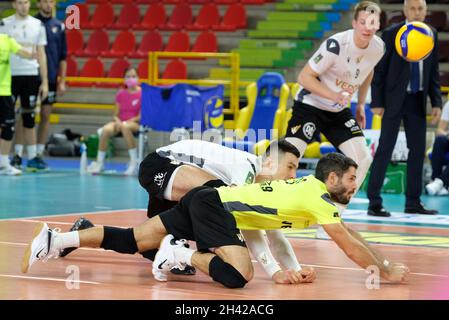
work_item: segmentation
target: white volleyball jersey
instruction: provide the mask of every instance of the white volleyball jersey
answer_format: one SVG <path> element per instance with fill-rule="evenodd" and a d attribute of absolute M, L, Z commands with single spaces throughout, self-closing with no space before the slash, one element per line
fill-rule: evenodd
<path fill-rule="evenodd" d="M 3 31 L 13 38 L 23 47 L 31 51 L 36 51 L 38 45 L 43 46 L 47 45 L 46 33 L 45 28 L 42 22 L 36 18 L 28 16 L 24 19 L 17 19 L 15 14 L 4 19 L 3 18 L 4 26 Z M 11 72 L 12 76 L 35 75 L 39 75 L 39 65 L 37 59 L 28 59 L 22 58 L 16 55 L 11 55 L 10 61 L 11 67 Z"/>
<path fill-rule="evenodd" d="M 161 156 L 179 162 L 192 165 L 200 168 L 211 174 L 221 180 L 228 185 L 242 185 L 246 183 L 253 183 L 256 177 L 260 172 L 262 168 L 262 158 L 250 153 L 235 149 L 230 148 L 214 143 L 198 140 L 182 140 L 173 144 L 159 148 L 155 151 Z"/>
<path fill-rule="evenodd" d="M 384 50 L 385 45 L 382 39 L 375 35 L 369 44 L 367 48 L 363 49 L 356 47 L 353 38 L 355 30 L 351 29 L 346 31 L 335 34 L 322 43 L 320 47 L 308 61 L 309 66 L 319 75 L 319 80 L 333 91 L 338 92 L 344 90 L 352 94 L 356 92 L 384 54 Z M 323 110 L 334 112 L 338 112 L 347 107 L 335 103 L 332 101 L 311 93 L 303 87 L 296 95 L 296 100 Z"/>

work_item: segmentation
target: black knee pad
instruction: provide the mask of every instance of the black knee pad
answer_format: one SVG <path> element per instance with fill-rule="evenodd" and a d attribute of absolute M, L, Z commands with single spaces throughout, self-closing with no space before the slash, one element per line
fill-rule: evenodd
<path fill-rule="evenodd" d="M 120 228 L 110 227 L 104 226 L 104 237 L 102 243 L 100 247 L 109 250 L 113 250 L 117 252 L 122 253 L 135 254 L 138 250 L 137 243 L 134 236 L 133 229 L 131 228 L 126 229 Z"/>
<path fill-rule="evenodd" d="M 23 112 L 22 115 L 23 126 L 26 128 L 31 129 L 35 127 L 35 112 L 30 110 L 31 111 L 26 112 Z"/>
<path fill-rule="evenodd" d="M 209 265 L 209 273 L 213 280 L 218 282 L 229 288 L 243 288 L 248 281 L 242 276 L 240 272 L 231 265 L 225 262 L 219 257 L 215 256 L 211 261 Z"/>
<path fill-rule="evenodd" d="M 14 126 L 14 122 L 13 120 L 11 125 L 10 123 L 5 123 L 5 124 L 1 126 L 1 139 L 8 141 L 11 141 L 14 135 L 15 128 Z"/>
<path fill-rule="evenodd" d="M 155 255 L 156 255 L 158 251 L 157 249 L 152 249 L 154 250 L 149 250 L 141 253 L 143 257 L 152 261 L 154 261 L 155 257 Z"/>

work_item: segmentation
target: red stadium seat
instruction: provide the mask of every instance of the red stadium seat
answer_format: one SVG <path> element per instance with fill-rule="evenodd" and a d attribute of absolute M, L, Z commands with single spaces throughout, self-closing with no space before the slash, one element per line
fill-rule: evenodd
<path fill-rule="evenodd" d="M 84 44 L 83 35 L 79 30 L 73 29 L 74 30 L 70 30 L 66 31 L 66 33 L 67 51 L 69 55 L 76 55 L 80 54 L 83 50 Z"/>
<path fill-rule="evenodd" d="M 179 31 L 172 33 L 164 50 L 164 51 L 169 52 L 188 52 L 190 48 L 190 39 L 188 33 L 182 31 Z"/>
<path fill-rule="evenodd" d="M 76 3 L 75 5 L 79 8 L 80 18 L 80 28 L 82 29 L 86 28 L 89 24 L 89 12 L 88 7 L 86 4 L 82 3 Z"/>
<path fill-rule="evenodd" d="M 137 5 L 133 3 L 127 3 L 122 7 L 119 15 L 116 22 L 111 26 L 114 29 L 129 29 L 131 26 L 139 24 L 140 20 L 140 13 L 139 9 Z"/>
<path fill-rule="evenodd" d="M 134 0 L 111 0 L 109 1 L 113 4 L 130 4 L 134 3 Z"/>
<path fill-rule="evenodd" d="M 79 76 L 82 77 L 104 77 L 104 66 L 102 61 L 97 58 L 90 58 L 84 65 L 81 71 Z M 73 83 L 72 86 L 81 87 L 90 87 L 94 85 L 96 83 L 92 82 L 80 82 L 76 83 Z"/>
<path fill-rule="evenodd" d="M 207 31 L 204 31 L 198 36 L 193 47 L 191 51 L 194 52 L 217 52 L 217 39 L 215 33 Z"/>
<path fill-rule="evenodd" d="M 200 10 L 197 17 L 196 16 L 195 22 L 191 25 L 186 26 L 186 30 L 205 30 L 210 29 L 214 26 L 219 24 L 220 18 L 219 12 L 217 6 L 213 3 L 208 3 L 203 6 Z"/>
<path fill-rule="evenodd" d="M 211 2 L 211 0 L 188 0 L 186 1 L 190 4 L 206 4 Z"/>
<path fill-rule="evenodd" d="M 116 57 L 127 56 L 133 53 L 135 48 L 136 42 L 134 34 L 132 32 L 123 30 L 119 33 L 116 38 L 113 44 L 111 49 L 102 53 L 103 56 L 108 57 Z"/>
<path fill-rule="evenodd" d="M 213 2 L 215 2 L 217 4 L 232 4 L 237 3 L 240 1 L 238 0 L 213 0 Z"/>
<path fill-rule="evenodd" d="M 166 13 L 164 5 L 160 3 L 155 3 L 150 5 L 145 14 L 140 24 L 133 25 L 133 29 L 140 30 L 144 30 L 155 29 L 165 24 L 166 20 Z"/>
<path fill-rule="evenodd" d="M 261 5 L 265 4 L 266 1 L 264 0 L 240 0 L 241 3 L 245 5 Z"/>
<path fill-rule="evenodd" d="M 141 61 L 138 66 L 137 71 L 138 75 L 140 79 L 148 79 L 149 77 L 148 59 L 144 59 L 146 60 Z"/>
<path fill-rule="evenodd" d="M 247 20 L 245 7 L 241 3 L 237 3 L 229 6 L 220 24 L 220 25 L 212 27 L 214 30 L 223 31 L 233 31 L 237 29 L 245 29 L 247 24 Z"/>
<path fill-rule="evenodd" d="M 88 25 L 87 24 L 86 28 L 91 29 L 99 29 L 110 26 L 113 23 L 114 19 L 114 11 L 112 5 L 108 2 L 104 2 L 106 3 L 101 3 L 97 5 Z"/>
<path fill-rule="evenodd" d="M 162 78 L 163 79 L 186 79 L 187 77 L 187 68 L 186 64 L 182 61 L 177 59 L 177 60 L 170 61 L 167 65 L 163 73 Z"/>
<path fill-rule="evenodd" d="M 126 70 L 130 67 L 130 62 L 125 59 L 119 58 L 113 62 L 107 74 L 107 78 L 123 78 Z M 102 83 L 98 85 L 98 87 L 109 88 L 117 88 L 121 86 L 121 84 L 113 83 Z"/>
<path fill-rule="evenodd" d="M 67 65 L 66 76 L 70 77 L 74 77 L 78 76 L 78 65 L 76 61 L 72 56 L 68 56 L 66 60 Z"/>
<path fill-rule="evenodd" d="M 180 30 L 184 28 L 186 26 L 192 23 L 192 10 L 189 4 L 184 3 L 180 3 L 175 6 L 167 23 L 165 26 L 161 26 L 161 29 L 172 30 Z"/>
<path fill-rule="evenodd" d="M 133 58 L 147 58 L 148 56 L 148 52 L 157 51 L 162 51 L 163 45 L 163 39 L 159 31 L 155 30 L 153 31 L 147 31 L 144 35 L 136 52 L 132 53 L 130 56 Z"/>
<path fill-rule="evenodd" d="M 88 41 L 86 48 L 78 55 L 81 56 L 94 57 L 99 55 L 103 52 L 108 50 L 109 48 L 109 38 L 107 33 L 103 30 L 95 30 L 91 35 Z"/>

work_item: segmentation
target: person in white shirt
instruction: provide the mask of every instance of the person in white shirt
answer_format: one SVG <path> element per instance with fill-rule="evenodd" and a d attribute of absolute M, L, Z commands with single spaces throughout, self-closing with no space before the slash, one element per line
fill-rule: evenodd
<path fill-rule="evenodd" d="M 375 34 L 379 27 L 380 8 L 377 4 L 369 1 L 362 1 L 355 6 L 352 24 L 353 29 L 338 33 L 325 40 L 320 47 L 313 55 L 299 74 L 298 81 L 301 87 L 295 98 L 292 117 L 288 125 L 286 139 L 297 147 L 302 156 L 316 133 L 323 133 L 332 144 L 347 156 L 351 158 L 358 164 L 357 175 L 357 186 L 361 186 L 372 161 L 371 156 L 362 131 L 365 127 L 365 102 L 373 75 L 373 69 L 383 56 L 385 48 L 384 42 Z M 358 100 L 355 117 L 347 107 L 352 96 L 358 91 Z M 318 238 L 327 238 L 325 234 L 318 229 Z M 342 210 L 347 206 L 342 205 L 338 207 Z"/>
<path fill-rule="evenodd" d="M 446 159 L 449 152 L 449 101 L 447 101 L 443 108 L 440 120 L 438 126 L 432 152 L 431 160 L 432 170 L 432 180 L 434 180 L 425 186 L 426 190 L 429 195 L 448 195 L 449 193 L 448 189 L 449 185 L 449 166 Z"/>
<path fill-rule="evenodd" d="M 2 20 L 4 24 L 3 31 L 13 38 L 24 48 L 32 51 L 37 52 L 37 59 L 24 59 L 18 56 L 11 56 L 12 92 L 12 96 L 15 103 L 20 97 L 20 104 L 22 119 L 18 121 L 16 135 L 15 155 L 10 164 L 20 170 L 22 166 L 23 140 L 27 145 L 27 153 L 28 157 L 27 170 L 32 171 L 45 170 L 46 166 L 43 162 L 37 155 L 35 120 L 35 111 L 38 95 L 43 101 L 47 97 L 48 91 L 48 85 L 47 66 L 45 48 L 47 43 L 46 36 L 46 32 L 43 23 L 39 20 L 29 15 L 30 5 L 29 0 L 14 0 L 12 4 L 17 13 Z"/>
<path fill-rule="evenodd" d="M 272 142 L 263 156 L 259 156 L 206 141 L 196 140 L 182 140 L 170 145 L 159 148 L 154 152 L 149 154 L 142 162 L 139 169 L 139 183 L 149 193 L 148 214 L 149 219 L 175 206 L 184 195 L 196 187 L 203 186 L 218 187 L 226 185 L 232 185 L 239 186 L 244 184 L 272 180 L 295 178 L 299 159 L 299 153 L 296 148 L 285 140 L 281 140 Z M 280 230 L 270 230 L 265 232 L 258 230 L 241 230 L 251 252 L 267 273 L 276 283 L 285 284 L 294 284 L 302 282 L 313 282 L 316 276 L 313 268 L 300 266 L 291 245 Z M 93 226 L 87 219 L 81 218 L 75 224 L 71 231 L 81 230 Z M 172 269 L 172 273 L 179 274 L 194 274 L 194 270 L 188 267 L 183 270 Z M 158 250 L 151 250 L 141 254 L 146 258 L 153 260 Z M 65 256 L 74 249 L 64 250 L 61 256 Z M 166 279 L 157 279 L 164 282 Z"/>

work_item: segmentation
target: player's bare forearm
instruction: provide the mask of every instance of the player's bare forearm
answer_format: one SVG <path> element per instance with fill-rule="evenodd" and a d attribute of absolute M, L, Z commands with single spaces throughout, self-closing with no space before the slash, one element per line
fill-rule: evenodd
<path fill-rule="evenodd" d="M 59 73 L 60 81 L 65 82 L 66 75 L 67 69 L 67 64 L 66 60 L 61 60 L 59 64 Z"/>
<path fill-rule="evenodd" d="M 334 101 L 336 93 L 334 92 L 321 82 L 317 79 L 319 75 L 312 70 L 308 64 L 307 64 L 300 73 L 298 77 L 298 83 L 307 90 L 314 94 L 318 95 L 324 98 Z"/>
<path fill-rule="evenodd" d="M 377 260 L 382 262 L 386 260 L 384 256 L 378 251 L 368 244 L 368 242 L 356 231 L 350 228 L 346 225 L 344 225 L 351 235 L 363 244 L 377 259 Z"/>

